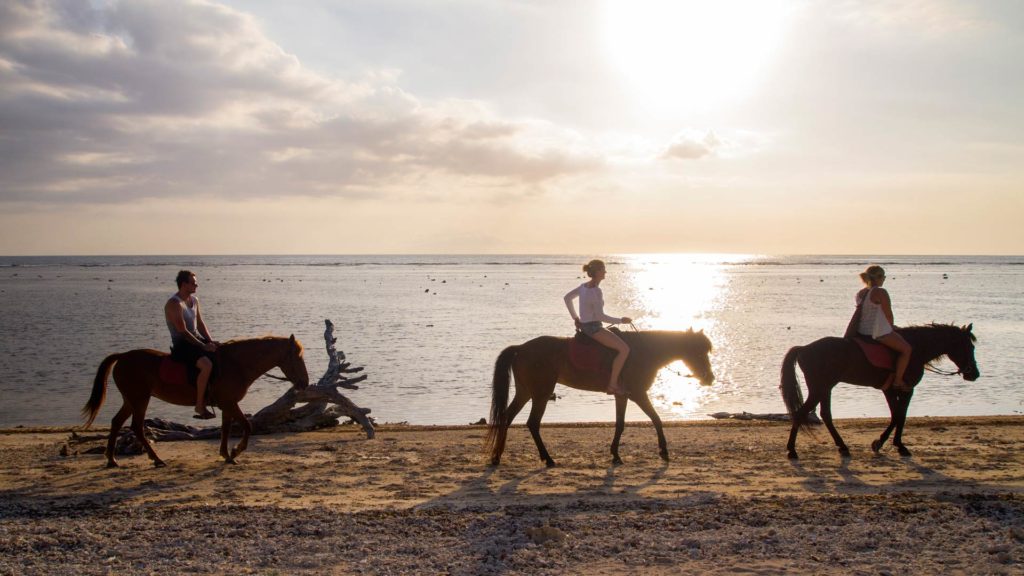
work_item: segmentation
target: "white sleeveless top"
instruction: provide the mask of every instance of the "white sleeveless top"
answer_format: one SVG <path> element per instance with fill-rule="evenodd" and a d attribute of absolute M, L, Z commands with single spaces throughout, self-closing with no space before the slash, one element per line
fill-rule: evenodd
<path fill-rule="evenodd" d="M 888 334 L 893 332 L 893 328 L 887 319 L 884 312 L 879 304 L 874 303 L 871 299 L 871 294 L 874 288 L 870 288 L 865 295 L 862 304 L 858 302 L 862 307 L 859 327 L 858 332 L 863 335 L 870 335 L 873 339 L 877 339 Z"/>
<path fill-rule="evenodd" d="M 196 328 L 196 307 L 198 304 L 198 300 L 194 295 L 190 296 L 191 302 L 185 302 L 175 293 L 171 298 L 182 304 L 183 318 L 186 330 L 198 339 L 203 340 Z M 171 322 L 167 321 L 167 325 L 171 335 L 173 345 L 180 339 L 185 339 L 178 332 Z"/>

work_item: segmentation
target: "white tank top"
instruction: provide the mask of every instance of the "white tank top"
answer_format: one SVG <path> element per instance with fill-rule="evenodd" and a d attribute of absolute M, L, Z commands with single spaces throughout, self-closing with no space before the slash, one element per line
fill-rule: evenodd
<path fill-rule="evenodd" d="M 860 322 L 858 329 L 859 334 L 870 335 L 874 340 L 891 333 L 894 329 L 888 321 L 882 308 L 879 304 L 874 303 L 871 299 L 871 294 L 874 288 L 870 288 L 865 295 L 862 303 L 857 303 L 862 306 Z"/>
<path fill-rule="evenodd" d="M 178 301 L 182 306 L 183 318 L 186 330 L 198 339 L 202 340 L 196 329 L 196 308 L 198 301 L 194 295 L 190 297 L 192 306 L 188 303 L 184 301 L 175 293 L 171 298 Z M 176 343 L 179 339 L 183 339 L 171 322 L 167 320 L 167 325 L 172 338 L 172 344 Z"/>

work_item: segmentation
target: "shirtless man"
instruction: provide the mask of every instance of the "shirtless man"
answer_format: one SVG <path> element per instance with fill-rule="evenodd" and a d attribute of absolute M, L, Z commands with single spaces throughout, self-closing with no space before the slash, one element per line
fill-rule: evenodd
<path fill-rule="evenodd" d="M 175 360 L 198 369 L 197 386 L 197 394 L 194 419 L 210 419 L 216 416 L 205 406 L 205 391 L 213 368 L 212 355 L 220 344 L 213 340 L 201 315 L 199 301 L 194 294 L 198 286 L 195 275 L 191 271 L 181 270 L 175 279 L 179 290 L 165 303 L 165 319 L 172 338 L 171 357 Z"/>

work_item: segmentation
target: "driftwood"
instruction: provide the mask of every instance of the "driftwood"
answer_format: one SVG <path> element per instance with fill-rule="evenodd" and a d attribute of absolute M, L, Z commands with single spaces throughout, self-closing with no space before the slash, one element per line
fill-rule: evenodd
<path fill-rule="evenodd" d="M 300 432 L 339 425 L 339 418 L 348 417 L 351 422 L 361 425 L 369 440 L 374 438 L 375 432 L 369 408 L 361 408 L 339 392 L 338 388 L 358 390 L 357 384 L 365 380 L 367 375 L 352 377 L 347 375 L 363 372 L 363 367 L 353 367 L 347 362 L 344 353 L 335 349 L 336 339 L 333 335 L 334 325 L 327 318 L 324 336 L 329 363 L 328 368 L 318 382 L 302 390 L 291 388 L 274 402 L 248 418 L 253 428 L 252 434 L 267 434 L 279 432 Z M 220 427 L 195 427 L 157 418 L 145 420 L 146 435 L 153 441 L 170 441 L 220 438 Z M 123 428 L 117 441 L 115 452 L 119 454 L 139 454 L 142 449 L 129 428 Z M 76 446 L 94 440 L 93 436 L 81 436 L 73 432 L 61 450 L 62 454 L 78 452 Z M 285 379 L 267 373 L 268 377 L 280 380 Z M 240 428 L 232 431 L 240 435 Z M 89 452 L 98 448 L 84 451 Z"/>
<path fill-rule="evenodd" d="M 775 413 L 750 413 L 745 411 L 738 413 L 720 412 L 709 414 L 712 418 L 719 419 L 752 420 L 779 421 L 790 422 L 791 418 L 789 414 Z M 816 413 L 812 412 L 807 415 L 807 420 L 809 424 L 820 424 L 821 422 Z"/>

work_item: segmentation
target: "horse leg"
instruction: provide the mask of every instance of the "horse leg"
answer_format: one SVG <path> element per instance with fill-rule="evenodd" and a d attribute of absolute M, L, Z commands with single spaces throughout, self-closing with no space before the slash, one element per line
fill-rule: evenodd
<path fill-rule="evenodd" d="M 219 453 L 226 463 L 234 464 L 234 462 L 228 450 L 228 443 L 233 422 L 233 415 L 231 411 L 227 410 L 222 407 L 221 411 L 222 415 L 221 438 Z"/>
<path fill-rule="evenodd" d="M 132 411 L 132 417 L 131 428 L 137 439 L 153 462 L 154 467 L 164 467 L 166 464 L 160 459 L 151 445 L 145 436 L 144 423 L 144 416 L 148 406 L 149 398 L 147 397 L 139 401 L 139 405 L 134 407 Z"/>
<path fill-rule="evenodd" d="M 890 434 L 895 428 L 895 417 L 897 409 L 897 398 L 895 393 L 890 386 L 889 390 L 884 391 L 884 396 L 890 411 L 890 419 L 887 426 L 878 439 L 872 442 L 871 447 L 873 452 L 878 453 L 888 438 Z"/>
<path fill-rule="evenodd" d="M 896 415 L 896 429 L 893 442 L 901 456 L 907 457 L 911 456 L 911 453 L 902 442 L 902 434 L 906 421 L 907 413 L 911 399 L 913 395 L 913 390 L 900 395 L 898 401 L 898 409 Z"/>
<path fill-rule="evenodd" d="M 242 437 L 238 444 L 231 450 L 231 462 L 234 463 L 234 458 L 247 449 L 248 443 L 252 428 L 251 424 L 241 411 L 237 404 L 232 404 L 226 407 L 222 406 L 222 411 L 230 411 L 233 415 L 233 420 L 240 422 L 242 429 Z"/>
<path fill-rule="evenodd" d="M 116 440 L 119 432 L 124 423 L 131 414 L 131 407 L 128 402 L 125 402 L 113 418 L 111 424 L 107 447 L 105 453 L 107 460 L 107 469 L 119 466 L 115 459 L 115 454 Z"/>
<path fill-rule="evenodd" d="M 498 466 L 506 444 L 508 430 L 515 418 L 529 400 L 529 397 L 516 393 L 514 397 L 501 416 L 498 430 L 492 454 L 491 465 Z"/>
<path fill-rule="evenodd" d="M 850 457 L 850 452 L 848 447 L 839 434 L 833 423 L 831 409 L 831 387 L 825 394 L 821 402 L 821 413 L 822 419 L 825 425 L 833 439 L 842 457 L 846 458 Z"/>
<path fill-rule="evenodd" d="M 820 394 L 812 384 L 813 380 L 807 379 L 808 393 L 808 397 L 803 404 L 792 416 L 792 424 L 789 439 L 787 444 L 788 458 L 794 460 L 799 458 L 795 448 L 797 433 L 800 427 L 806 424 L 806 418 L 814 409 L 821 400 Z"/>
<path fill-rule="evenodd" d="M 616 405 L 616 422 L 615 431 L 611 447 L 611 453 L 613 457 L 612 465 L 620 465 L 623 463 L 620 457 L 618 450 L 622 433 L 624 429 L 624 418 L 628 400 L 627 396 L 621 395 L 615 395 Z"/>
<path fill-rule="evenodd" d="M 555 463 L 546 449 L 540 435 L 540 422 L 544 413 L 548 399 L 545 397 L 542 398 L 534 397 L 529 418 L 528 417 L 527 425 L 538 449 L 540 458 L 544 461 L 547 467 L 554 467 Z"/>
<path fill-rule="evenodd" d="M 667 446 L 667 442 L 664 434 L 661 420 L 659 416 L 651 403 L 649 396 L 645 393 L 642 397 L 633 400 L 650 419 L 654 426 L 658 436 L 659 454 L 664 461 L 669 461 L 669 456 Z"/>

